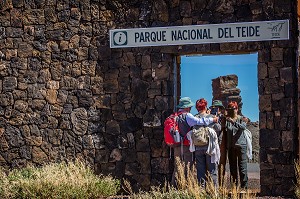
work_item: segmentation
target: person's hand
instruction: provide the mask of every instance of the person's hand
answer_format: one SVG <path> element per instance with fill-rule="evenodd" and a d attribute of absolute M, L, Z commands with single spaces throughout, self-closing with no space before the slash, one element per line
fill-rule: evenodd
<path fill-rule="evenodd" d="M 248 123 L 249 122 L 249 118 L 248 118 L 244 116 L 242 119 L 245 123 Z"/>
<path fill-rule="evenodd" d="M 213 121 L 214 123 L 218 123 L 219 119 L 219 117 L 213 117 Z"/>
<path fill-rule="evenodd" d="M 226 123 L 226 117 L 222 116 L 220 122 L 222 127 L 225 127 Z"/>
<path fill-rule="evenodd" d="M 229 122 L 234 123 L 234 120 L 230 117 L 228 117 L 225 119 Z"/>
<path fill-rule="evenodd" d="M 211 112 L 210 108 L 209 110 L 208 108 L 206 111 L 207 114 L 210 114 Z"/>

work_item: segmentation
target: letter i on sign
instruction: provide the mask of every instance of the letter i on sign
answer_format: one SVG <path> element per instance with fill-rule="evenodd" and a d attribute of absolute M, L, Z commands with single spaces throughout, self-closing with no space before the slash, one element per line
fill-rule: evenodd
<path fill-rule="evenodd" d="M 127 32 L 125 31 L 117 31 L 119 32 L 114 32 L 113 35 L 113 44 L 117 46 L 127 45 Z"/>

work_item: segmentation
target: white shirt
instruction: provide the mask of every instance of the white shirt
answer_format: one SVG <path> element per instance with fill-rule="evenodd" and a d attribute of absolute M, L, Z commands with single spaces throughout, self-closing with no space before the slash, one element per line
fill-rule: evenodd
<path fill-rule="evenodd" d="M 194 116 L 190 113 L 187 113 L 186 118 L 186 120 L 189 126 L 191 127 L 197 125 L 204 125 L 206 126 L 212 123 L 213 123 L 213 117 L 205 118 L 207 117 L 199 118 L 198 118 Z M 183 112 L 183 109 L 180 109 L 177 111 L 182 112 Z"/>

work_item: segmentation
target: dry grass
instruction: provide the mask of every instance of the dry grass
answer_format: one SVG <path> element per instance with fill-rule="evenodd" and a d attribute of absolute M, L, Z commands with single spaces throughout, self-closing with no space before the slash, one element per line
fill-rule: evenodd
<path fill-rule="evenodd" d="M 172 198 L 179 199 L 201 199 L 205 198 L 214 199 L 224 198 L 243 199 L 256 198 L 255 193 L 251 193 L 250 190 L 242 190 L 234 185 L 230 189 L 229 186 L 224 184 L 217 188 L 215 187 L 211 177 L 208 175 L 208 180 L 205 188 L 200 185 L 197 180 L 195 167 L 190 168 L 188 164 L 187 174 L 188 178 L 186 178 L 184 170 L 186 166 L 177 159 L 176 163 L 178 167 L 178 173 L 176 174 L 177 184 L 178 187 L 176 189 L 170 185 L 166 184 L 161 188 L 156 187 L 152 187 L 151 192 L 140 192 L 136 194 L 132 192 L 129 183 L 126 184 L 126 189 L 131 196 L 130 198 L 137 199 L 174 199 Z M 224 179 L 224 182 L 228 182 L 228 179 Z"/>
<path fill-rule="evenodd" d="M 77 161 L 68 163 L 50 164 L 40 168 L 30 167 L 24 169 L 11 171 L 7 174 L 2 171 L 0 173 L 0 198 L 38 198 L 45 199 L 70 198 L 74 199 L 81 198 L 104 198 L 110 196 L 115 196 L 119 190 L 119 181 L 111 177 L 99 176 L 94 175 L 92 170 L 82 162 Z M 177 183 L 177 189 L 166 183 L 161 187 L 152 187 L 150 192 L 140 191 L 138 194 L 133 192 L 129 183 L 125 180 L 124 190 L 126 190 L 132 199 L 195 199 L 210 198 L 214 199 L 221 198 L 246 199 L 251 198 L 255 198 L 255 194 L 247 190 L 242 193 L 240 188 L 235 186 L 231 187 L 228 185 L 229 179 L 224 179 L 224 184 L 217 188 L 215 187 L 211 177 L 208 175 L 208 181 L 205 188 L 198 184 L 195 167 L 191 169 L 187 169 L 187 175 L 185 175 L 185 165 L 177 159 L 176 163 L 179 169 L 176 175 Z M 296 193 L 300 194 L 300 181 L 299 179 L 300 165 L 298 163 L 296 168 L 297 174 L 297 186 Z"/>
<path fill-rule="evenodd" d="M 299 160 L 295 162 L 295 167 L 296 181 L 295 190 L 295 194 L 297 198 L 300 198 L 300 162 Z"/>
<path fill-rule="evenodd" d="M 114 179 L 111 177 L 97 176 L 93 174 L 93 171 L 82 162 L 76 161 L 77 162 L 49 164 L 42 167 L 41 168 L 31 167 L 19 170 L 14 170 L 6 174 L 2 171 L 0 178 L 0 198 L 45 198 L 49 199 L 64 198 L 97 198 L 115 195 L 119 190 L 119 181 Z"/>

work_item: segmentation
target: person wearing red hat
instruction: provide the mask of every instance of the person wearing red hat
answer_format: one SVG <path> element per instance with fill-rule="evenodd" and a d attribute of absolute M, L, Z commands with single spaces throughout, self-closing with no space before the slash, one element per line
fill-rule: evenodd
<path fill-rule="evenodd" d="M 207 179 L 207 175 L 208 173 L 211 177 L 216 188 L 218 185 L 218 165 L 220 158 L 220 152 L 218 140 L 218 132 L 219 134 L 221 130 L 221 126 L 217 121 L 216 123 L 212 123 L 208 126 L 210 130 L 209 132 L 210 132 L 208 136 L 210 141 L 210 147 L 216 150 L 213 154 L 209 153 L 209 144 L 202 146 L 195 146 L 195 156 L 197 175 L 198 182 L 202 185 L 205 186 Z M 216 115 L 212 115 L 207 113 L 207 101 L 203 98 L 202 98 L 196 101 L 196 108 L 198 112 L 198 113 L 194 116 L 199 118 L 216 117 Z M 198 127 L 197 125 L 196 128 Z"/>
<path fill-rule="evenodd" d="M 195 104 L 196 103 L 193 103 L 189 97 L 184 97 L 179 100 L 179 104 L 177 105 L 178 111 L 180 114 L 178 117 L 178 123 L 179 131 L 183 134 L 187 134 L 193 126 L 198 125 L 206 125 L 206 126 L 212 123 L 216 123 L 218 121 L 218 117 L 200 118 L 198 118 L 194 116 L 190 113 L 191 109 Z M 173 147 L 174 153 L 174 159 L 179 158 L 181 162 L 185 163 L 185 165 L 191 164 L 190 165 L 190 167 L 193 163 L 193 155 L 189 150 L 189 145 L 190 145 L 189 141 L 185 136 L 182 141 L 180 146 Z M 176 180 L 175 175 L 178 171 L 178 169 L 177 164 L 174 164 L 174 170 L 172 175 L 171 184 L 172 185 L 176 187 Z"/>
<path fill-rule="evenodd" d="M 232 101 L 228 103 L 226 110 L 226 118 L 225 129 L 227 137 L 227 144 L 229 164 L 230 168 L 230 172 L 231 178 L 236 185 L 240 185 L 241 188 L 248 189 L 247 161 L 247 141 L 246 136 L 244 132 L 246 129 L 246 124 L 244 121 L 242 116 L 238 115 L 238 105 L 236 101 Z M 240 178 L 238 179 L 238 173 Z"/>

